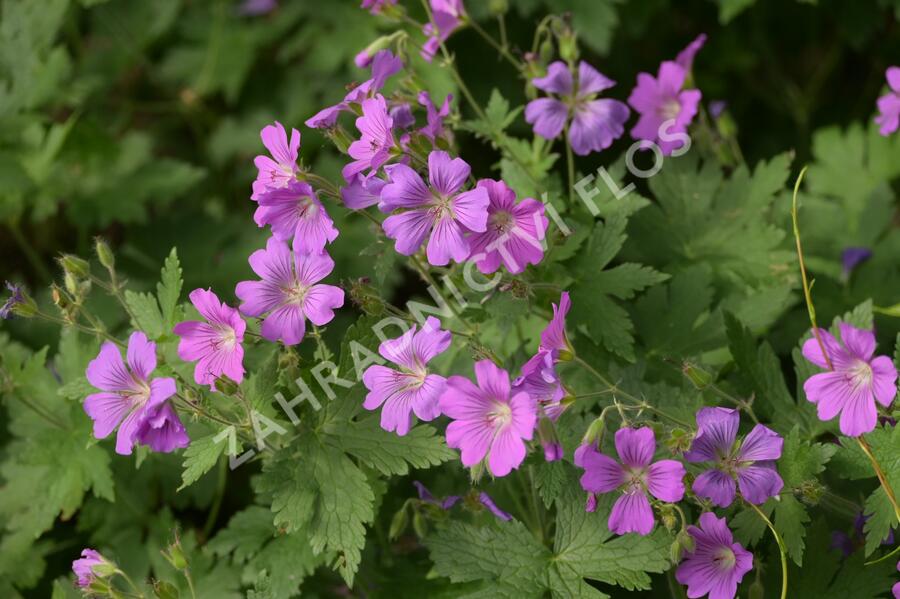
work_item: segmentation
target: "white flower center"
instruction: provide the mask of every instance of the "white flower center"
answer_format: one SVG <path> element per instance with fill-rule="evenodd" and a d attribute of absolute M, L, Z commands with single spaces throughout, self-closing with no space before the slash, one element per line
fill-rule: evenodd
<path fill-rule="evenodd" d="M 716 550 L 713 555 L 713 562 L 720 570 L 727 571 L 731 570 L 734 568 L 736 561 L 736 557 L 732 549 L 726 546 L 722 546 Z"/>
<path fill-rule="evenodd" d="M 681 110 L 681 106 L 677 99 L 671 98 L 663 103 L 659 108 L 658 111 L 659 116 L 666 120 L 673 119 L 677 117 Z"/>
<path fill-rule="evenodd" d="M 862 360 L 856 360 L 849 370 L 849 372 L 853 386 L 858 389 L 863 388 L 870 387 L 873 380 L 873 371 L 870 364 Z"/>
<path fill-rule="evenodd" d="M 434 193 L 431 210 L 435 218 L 439 218 L 448 217 L 453 218 L 452 203 L 453 198 L 442 194 Z"/>
<path fill-rule="evenodd" d="M 218 348 L 228 351 L 233 350 L 237 343 L 236 331 L 231 327 L 224 326 L 219 329 Z"/>
<path fill-rule="evenodd" d="M 622 487 L 622 491 L 625 493 L 629 493 L 644 492 L 646 488 L 646 469 L 642 468 L 627 468 L 625 471 L 625 481 Z"/>
<path fill-rule="evenodd" d="M 317 207 L 313 202 L 311 197 L 302 197 L 298 203 L 297 207 L 298 217 L 303 218 L 314 219 L 317 213 Z"/>
<path fill-rule="evenodd" d="M 298 306 L 303 306 L 307 294 L 310 288 L 298 282 L 294 287 L 286 288 L 284 290 L 287 304 Z"/>
<path fill-rule="evenodd" d="M 498 234 L 504 234 L 515 224 L 511 213 L 507 211 L 501 210 L 493 213 L 489 218 L 489 227 L 493 227 Z"/>
<path fill-rule="evenodd" d="M 510 406 L 508 403 L 495 400 L 491 408 L 487 414 L 487 418 L 489 425 L 497 429 L 507 427 L 512 421 L 512 411 Z"/>

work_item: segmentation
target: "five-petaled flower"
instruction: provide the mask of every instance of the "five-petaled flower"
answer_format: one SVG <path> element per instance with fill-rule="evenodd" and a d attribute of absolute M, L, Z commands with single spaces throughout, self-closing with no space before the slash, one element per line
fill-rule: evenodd
<path fill-rule="evenodd" d="M 743 576 L 753 568 L 753 555 L 734 541 L 732 533 L 728 527 L 725 518 L 719 518 L 711 512 L 704 512 L 699 519 L 700 527 L 690 525 L 687 530 L 695 543 L 694 551 L 687 552 L 683 560 L 676 570 L 676 578 L 678 582 L 688 587 L 687 596 L 693 599 L 708 595 L 709 599 L 734 599 Z"/>
<path fill-rule="evenodd" d="M 460 158 L 451 159 L 448 153 L 434 150 L 428 157 L 429 188 L 415 170 L 404 164 L 396 164 L 385 168 L 391 181 L 382 189 L 380 206 L 384 211 L 403 210 L 386 218 L 383 224 L 384 231 L 389 238 L 396 240 L 395 247 L 400 254 L 409 255 L 415 253 L 430 234 L 426 251 L 428 262 L 433 265 L 446 265 L 451 259 L 462 263 L 470 254 L 470 241 L 464 236 L 467 231 L 484 232 L 487 227 L 489 196 L 484 186 L 467 191 L 461 191 L 471 171 L 470 166 Z"/>
<path fill-rule="evenodd" d="M 606 98 L 598 99 L 597 94 L 614 86 L 615 82 L 602 74 L 586 62 L 581 61 L 578 68 L 578 78 L 576 83 L 568 66 L 562 60 L 549 64 L 547 76 L 532 79 L 533 86 L 556 96 L 534 99 L 525 107 L 525 120 L 534 126 L 535 133 L 547 139 L 556 139 L 568 125 L 568 142 L 576 154 L 585 155 L 608 148 L 624 131 L 624 125 L 630 114 L 628 106 L 620 101 Z"/>
<path fill-rule="evenodd" d="M 174 326 L 174 333 L 181 337 L 178 348 L 178 354 L 181 359 L 187 361 L 197 361 L 194 373 L 194 379 L 197 384 L 208 385 L 215 391 L 215 380 L 223 375 L 240 384 L 244 376 L 243 358 L 244 352 L 242 345 L 246 324 L 237 310 L 220 301 L 217 295 L 210 290 L 196 289 L 189 296 L 193 305 L 206 321 L 184 321 Z"/>
<path fill-rule="evenodd" d="M 695 479 L 692 488 L 697 495 L 709 499 L 715 506 L 728 507 L 733 501 L 738 487 L 744 499 L 755 504 L 761 504 L 781 491 L 783 482 L 773 464 L 782 454 L 783 440 L 779 435 L 764 425 L 757 424 L 737 447 L 736 443 L 741 414 L 737 410 L 718 407 L 704 407 L 696 413 L 698 431 L 689 450 L 684 457 L 689 462 L 712 462 L 713 466 Z"/>
<path fill-rule="evenodd" d="M 890 92 L 878 99 L 877 104 L 880 114 L 875 118 L 875 122 L 879 125 L 879 131 L 881 135 L 886 136 L 892 134 L 900 128 L 900 66 L 892 66 L 887 69 L 886 73 L 886 77 Z"/>
<path fill-rule="evenodd" d="M 259 206 L 253 217 L 260 227 L 270 225 L 274 237 L 281 241 L 293 240 L 293 250 L 303 253 L 318 253 L 324 250 L 325 246 L 336 239 L 338 232 L 328 214 L 312 188 L 307 182 L 291 181 L 284 187 L 268 190 L 260 195 L 258 199 Z"/>
<path fill-rule="evenodd" d="M 877 423 L 876 401 L 884 407 L 890 406 L 897 392 L 897 371 L 891 359 L 886 356 L 873 357 L 876 346 L 875 334 L 871 331 L 856 328 L 846 323 L 840 323 L 841 344 L 827 330 L 818 329 L 818 340 L 815 335 L 804 343 L 802 350 L 804 357 L 814 364 L 829 371 L 813 375 L 804 382 L 804 391 L 808 400 L 816 404 L 818 416 L 824 422 L 840 414 L 840 429 L 843 434 L 854 437 L 873 431 Z"/>
<path fill-rule="evenodd" d="M 306 254 L 292 251 L 286 244 L 273 237 L 267 241 L 266 248 L 255 251 L 249 258 L 250 267 L 263 280 L 239 282 L 234 293 L 242 300 L 239 308 L 243 314 L 253 317 L 265 316 L 259 333 L 267 340 L 293 346 L 301 342 L 305 334 L 305 323 L 307 319 L 318 327 L 326 324 L 334 318 L 333 310 L 342 306 L 344 302 L 344 291 L 338 287 L 319 283 L 334 269 L 334 262 L 326 252 Z"/>
<path fill-rule="evenodd" d="M 496 477 L 503 477 L 521 464 L 526 454 L 525 442 L 532 439 L 536 422 L 536 406 L 534 401 L 526 392 L 512 392 L 508 373 L 489 360 L 481 360 L 475 364 L 477 386 L 465 377 L 455 376 L 448 377 L 446 388 L 439 401 L 441 411 L 453 420 L 447 427 L 446 436 L 448 446 L 461 450 L 461 460 L 464 466 L 471 467 L 486 459 L 489 471 Z"/>
<path fill-rule="evenodd" d="M 608 519 L 609 530 L 620 535 L 632 532 L 645 536 L 652 531 L 655 521 L 648 494 L 664 502 L 677 502 L 683 498 L 685 469 L 681 463 L 674 460 L 661 460 L 653 462 L 656 445 L 653 430 L 647 426 L 638 429 L 622 428 L 615 433 L 615 444 L 621 463 L 599 452 L 593 444 L 582 445 L 575 453 L 575 464 L 585 470 L 580 480 L 582 488 L 591 493 L 606 493 L 617 491 L 621 494 L 614 504 Z"/>
<path fill-rule="evenodd" d="M 399 435 L 406 435 L 410 430 L 413 412 L 420 420 L 429 421 L 440 415 L 438 400 L 445 387 L 446 377 L 428 372 L 427 363 L 448 348 L 451 341 L 451 333 L 440 329 L 440 320 L 430 316 L 420 330 L 416 324 L 398 338 L 384 341 L 378 348 L 381 356 L 397 365 L 396 369 L 376 364 L 369 367 L 363 374 L 363 382 L 369 391 L 363 405 L 368 411 L 382 407 L 381 426 L 384 430 L 395 431 Z"/>
<path fill-rule="evenodd" d="M 272 156 L 259 155 L 253 160 L 258 170 L 258 175 L 252 186 L 252 199 L 257 200 L 261 194 L 269 190 L 278 189 L 286 186 L 295 179 L 299 169 L 297 163 L 301 138 L 300 134 L 297 129 L 292 129 L 290 140 L 288 140 L 285 129 L 281 123 L 276 121 L 273 125 L 269 125 L 263 128 L 260 135 L 264 145 L 269 151 Z"/>
<path fill-rule="evenodd" d="M 168 377 L 150 378 L 157 365 L 156 344 L 148 340 L 144 332 L 136 331 L 130 335 L 127 351 L 127 367 L 118 348 L 113 342 L 105 342 L 96 358 L 89 363 L 86 372 L 87 381 L 102 392 L 88 395 L 84 402 L 84 410 L 94 422 L 93 429 L 94 436 L 99 439 L 107 438 L 118 426 L 115 451 L 122 455 L 130 455 L 135 444 L 143 444 L 158 452 L 168 452 L 188 446 L 189 439 L 177 414 L 167 400 L 176 393 L 175 379 Z"/>

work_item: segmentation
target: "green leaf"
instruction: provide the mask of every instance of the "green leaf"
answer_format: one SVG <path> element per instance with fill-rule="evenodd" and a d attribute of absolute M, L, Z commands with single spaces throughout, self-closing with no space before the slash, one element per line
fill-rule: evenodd
<path fill-rule="evenodd" d="M 183 282 L 182 277 L 182 272 L 177 254 L 176 248 L 173 248 L 166 259 L 161 274 L 161 281 L 157 286 L 157 294 L 164 324 L 164 331 L 169 333 L 179 319 L 177 313 L 178 305 Z"/>
<path fill-rule="evenodd" d="M 125 297 L 126 302 L 133 315 L 133 323 L 134 327 L 145 332 L 150 339 L 158 339 L 163 335 L 164 329 L 163 317 L 161 313 L 155 297 L 148 293 L 140 293 L 129 290 L 125 290 Z"/>
<path fill-rule="evenodd" d="M 192 440 L 190 444 L 184 451 L 184 455 L 182 478 L 182 484 L 178 489 L 179 491 L 194 483 L 202 476 L 213 468 L 227 448 L 227 437 L 223 436 L 216 440 L 218 433 Z"/>

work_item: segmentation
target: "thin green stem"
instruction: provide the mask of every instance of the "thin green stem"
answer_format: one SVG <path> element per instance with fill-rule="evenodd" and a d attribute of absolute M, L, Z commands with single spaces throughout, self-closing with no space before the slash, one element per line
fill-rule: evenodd
<path fill-rule="evenodd" d="M 7 225 L 11 233 L 12 237 L 32 267 L 43 281 L 49 281 L 53 278 L 52 275 L 41 258 L 28 241 L 22 232 L 18 222 L 8 222 Z"/>
<path fill-rule="evenodd" d="M 191 575 L 188 567 L 185 567 L 183 571 L 184 576 L 188 585 L 190 593 L 192 599 L 196 599 L 196 593 Z"/>
<path fill-rule="evenodd" d="M 145 596 L 144 594 L 129 576 L 122 570 L 117 568 L 114 572 L 123 578 L 131 589 L 132 589 L 137 597 L 144 598 Z"/>
<path fill-rule="evenodd" d="M 575 181 L 575 171 L 574 156 L 569 137 L 569 126 L 567 121 L 564 127 L 564 136 L 566 151 L 566 156 L 568 179 L 569 192 L 568 195 L 570 205 L 574 205 Z"/>
<path fill-rule="evenodd" d="M 217 476 L 218 476 L 216 494 L 203 528 L 203 537 L 208 539 L 214 527 L 219 514 L 224 497 L 227 481 L 227 459 L 220 458 Z"/>
<path fill-rule="evenodd" d="M 817 326 L 815 310 L 811 295 L 811 286 L 808 281 L 803 254 L 799 229 L 797 199 L 801 182 L 807 170 L 805 166 L 799 174 L 793 190 L 791 214 L 794 234 L 804 293 L 808 313 L 814 336 L 829 370 L 834 370 L 833 364 L 826 350 Z M 900 522 L 900 506 L 897 501 L 896 496 L 882 468 L 864 437 L 862 434 L 855 439 L 870 461 L 873 469 L 885 493 L 892 505 L 897 521 Z"/>
<path fill-rule="evenodd" d="M 469 25 L 505 59 L 515 68 L 519 71 L 522 71 L 524 67 L 522 63 L 517 60 L 508 50 L 505 43 L 499 43 L 489 34 L 473 19 L 466 17 L 465 22 Z M 501 22 L 501 38 L 505 40 L 505 25 Z"/>
<path fill-rule="evenodd" d="M 453 314 L 468 331 L 470 336 L 474 336 L 476 333 L 475 329 L 464 319 L 453 303 L 444 295 L 426 267 L 420 262 L 417 256 L 413 255 L 410 260 L 416 270 L 427 284 L 433 288 L 437 294 L 441 297 L 442 301 L 446 304 Z"/>
<path fill-rule="evenodd" d="M 782 572 L 782 588 L 780 598 L 785 599 L 787 598 L 788 581 L 787 550 L 781 535 L 777 531 L 771 521 L 760 508 L 751 502 L 745 502 L 754 510 L 765 523 L 771 532 L 779 548 Z"/>

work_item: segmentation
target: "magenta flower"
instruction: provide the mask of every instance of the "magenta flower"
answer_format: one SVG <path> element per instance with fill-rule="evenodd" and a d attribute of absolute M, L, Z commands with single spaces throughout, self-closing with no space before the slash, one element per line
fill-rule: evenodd
<path fill-rule="evenodd" d="M 85 588 L 90 586 L 96 578 L 102 577 L 102 573 L 94 571 L 99 567 L 111 565 L 98 551 L 88 548 L 82 550 L 80 559 L 72 561 L 72 569 L 77 579 L 76 584 L 78 587 Z"/>
<path fill-rule="evenodd" d="M 354 160 L 346 165 L 341 172 L 348 183 L 358 174 L 368 169 L 370 176 L 391 158 L 391 152 L 395 145 L 393 133 L 393 120 L 388 113 L 385 99 L 382 95 L 378 94 L 374 97 L 362 101 L 362 115 L 356 121 L 356 125 L 361 135 L 360 139 L 353 142 L 348 149 L 348 153 Z"/>
<path fill-rule="evenodd" d="M 603 75 L 583 60 L 579 64 L 577 86 L 573 79 L 572 74 L 565 62 L 557 61 L 549 64 L 547 76 L 531 80 L 535 87 L 556 96 L 534 99 L 525 107 L 525 120 L 533 125 L 535 133 L 547 139 L 555 139 L 561 134 L 569 120 L 568 142 L 576 154 L 585 155 L 608 148 L 624 131 L 624 125 L 630 114 L 628 107 L 618 100 L 596 98 L 597 94 L 614 86 L 615 82 Z"/>
<path fill-rule="evenodd" d="M 276 121 L 274 125 L 268 125 L 261 130 L 261 138 L 265 147 L 269 150 L 272 157 L 261 155 L 256 156 L 254 162 L 258 170 L 258 175 L 253 184 L 253 192 L 252 199 L 257 200 L 262 193 L 287 186 L 291 181 L 295 180 L 299 169 L 297 165 L 301 136 L 297 129 L 292 129 L 290 141 L 282 124 Z"/>
<path fill-rule="evenodd" d="M 452 94 L 448 94 L 445 98 L 442 106 L 438 109 L 431 99 L 430 94 L 426 91 L 421 91 L 418 96 L 418 103 L 422 106 L 426 108 L 426 126 L 419 129 L 420 133 L 435 143 L 438 138 L 443 136 L 445 132 L 443 124 L 443 120 L 450 114 L 450 104 L 453 99 Z"/>
<path fill-rule="evenodd" d="M 385 6 L 391 5 L 395 5 L 397 2 L 397 0 L 362 0 L 361 8 L 366 9 L 372 14 L 379 14 L 383 10 Z"/>
<path fill-rule="evenodd" d="M 886 78 L 891 92 L 879 98 L 877 104 L 880 113 L 875 119 L 875 123 L 879 125 L 879 131 L 881 135 L 886 136 L 891 134 L 900 128 L 900 66 L 892 66 L 887 69 L 886 74 Z"/>
<path fill-rule="evenodd" d="M 462 376 L 452 376 L 448 378 L 446 388 L 439 401 L 441 411 L 453 420 L 446 429 L 447 445 L 461 450 L 461 459 L 464 466 L 471 467 L 487 458 L 487 466 L 493 476 L 502 477 L 520 465 L 527 455 L 525 442 L 532 439 L 536 422 L 536 403 L 525 392 L 511 393 L 509 374 L 488 360 L 481 360 L 474 365 L 478 386 Z"/>
<path fill-rule="evenodd" d="M 241 299 L 240 311 L 247 316 L 258 317 L 266 315 L 259 332 L 265 339 L 275 342 L 280 341 L 288 346 L 298 344 L 304 338 L 306 318 L 319 327 L 334 319 L 334 309 L 344 305 L 344 291 L 331 285 L 317 283 L 333 271 L 334 262 L 326 252 L 315 254 L 304 254 L 291 251 L 287 245 L 273 237 L 268 240 L 265 249 L 255 251 L 249 258 L 250 267 L 263 280 L 239 282 L 234 293 Z"/>
<path fill-rule="evenodd" d="M 691 73 L 694 59 L 696 55 L 704 45 L 707 39 L 706 34 L 701 34 L 696 38 L 676 56 L 675 62 L 681 66 L 687 73 Z"/>
<path fill-rule="evenodd" d="M 433 265 L 446 265 L 451 259 L 462 263 L 470 254 L 470 245 L 464 235 L 465 231 L 484 232 L 487 226 L 487 208 L 490 201 L 486 188 L 480 187 L 464 192 L 460 192 L 471 170 L 468 164 L 460 158 L 451 159 L 445 151 L 432 151 L 428 158 L 430 190 L 415 170 L 403 164 L 392 165 L 386 169 L 391 182 L 383 188 L 381 198 L 383 211 L 399 209 L 404 211 L 387 217 L 383 224 L 386 235 L 396 241 L 395 248 L 402 255 L 411 255 L 416 252 L 430 233 L 426 251 L 428 262 Z"/>
<path fill-rule="evenodd" d="M 868 260 L 872 255 L 872 251 L 866 247 L 848 247 L 843 250 L 841 255 L 842 267 L 842 279 L 846 281 L 850 276 L 857 266 Z"/>
<path fill-rule="evenodd" d="M 268 190 L 258 197 L 258 206 L 253 218 L 260 227 L 270 224 L 274 237 L 281 241 L 288 241 L 293 238 L 293 250 L 303 253 L 318 253 L 324 250 L 326 244 L 332 242 L 338 236 L 338 232 L 328 214 L 309 183 L 293 180 L 285 187 Z"/>
<path fill-rule="evenodd" d="M 538 264 L 543 257 L 542 241 L 549 221 L 544 215 L 543 203 L 529 197 L 517 203 L 515 192 L 502 181 L 483 179 L 477 182 L 477 187 L 487 189 L 489 200 L 487 226 L 485 232 L 473 234 L 470 238 L 471 254 L 481 272 L 489 274 L 498 270 L 501 264 L 512 274 L 520 274 L 528 264 Z"/>
<path fill-rule="evenodd" d="M 700 527 L 688 526 L 688 534 L 695 540 L 695 550 L 687 553 L 676 571 L 676 578 L 679 583 L 688 586 L 687 596 L 693 599 L 708 595 L 709 599 L 734 599 L 743 576 L 753 568 L 753 556 L 738 543 L 734 542 L 733 536 L 727 525 L 725 518 L 717 518 L 714 513 L 706 512 L 699 517 Z"/>
<path fill-rule="evenodd" d="M 401 70 L 403 66 L 403 62 L 388 50 L 382 50 L 375 55 L 371 62 L 371 78 L 350 90 L 345 96 L 343 101 L 335 105 L 324 108 L 304 123 L 309 127 L 319 129 L 326 129 L 334 127 L 341 112 L 350 111 L 354 105 L 361 105 L 363 101 L 380 91 L 384 86 L 388 78 Z"/>
<path fill-rule="evenodd" d="M 267 14 L 278 8 L 278 4 L 277 0 L 243 0 L 238 8 L 238 14 L 245 16 L 259 16 Z"/>
<path fill-rule="evenodd" d="M 706 407 L 699 410 L 696 415 L 698 430 L 689 451 L 683 455 L 688 462 L 713 462 L 712 468 L 704 472 L 695 479 L 692 488 L 697 495 L 709 499 L 715 506 L 728 507 L 734 501 L 737 486 L 745 500 L 755 504 L 761 504 L 781 491 L 783 482 L 773 463 L 782 455 L 783 440 L 779 435 L 764 425 L 757 424 L 739 445 L 735 447 L 740 419 L 738 410 L 715 407 Z"/>
<path fill-rule="evenodd" d="M 157 364 L 156 344 L 148 340 L 144 332 L 136 331 L 129 338 L 126 365 L 117 346 L 111 342 L 105 342 L 96 358 L 89 363 L 86 372 L 87 381 L 102 392 L 88 395 L 84 402 L 84 410 L 94 422 L 93 433 L 97 439 L 107 438 L 118 426 L 115 453 L 129 456 L 135 443 L 140 443 L 149 446 L 153 451 L 168 452 L 188 445 L 189 439 L 177 415 L 165 401 L 177 392 L 175 380 L 169 377 L 149 379 Z"/>
<path fill-rule="evenodd" d="M 430 4 L 433 21 L 424 25 L 423 32 L 429 38 L 424 45 L 420 53 L 424 60 L 430 63 L 440 47 L 460 26 L 465 15 L 465 11 L 462 0 L 430 0 Z"/>
<path fill-rule="evenodd" d="M 565 351 L 574 355 L 574 351 L 568 339 L 566 332 L 566 318 L 571 306 L 570 296 L 566 290 L 561 293 L 559 304 L 552 304 L 553 312 L 553 316 L 548 325 L 541 334 L 541 338 L 540 349 L 546 350 L 552 352 L 554 360 L 558 360 L 561 352 Z"/>
<path fill-rule="evenodd" d="M 185 361 L 196 361 L 194 380 L 198 385 L 209 385 L 214 392 L 216 379 L 224 375 L 239 384 L 244 377 L 243 357 L 244 353 L 242 345 L 246 324 L 237 310 L 220 301 L 216 294 L 210 290 L 196 289 L 189 296 L 191 302 L 206 321 L 187 321 L 177 324 L 174 328 L 174 333 L 181 337 L 178 348 L 178 356 Z"/>
<path fill-rule="evenodd" d="M 893 584 L 892 590 L 892 594 L 894 598 L 895 599 L 900 599 L 900 582 Z M 900 570 L 900 562 L 898 562 L 896 567 L 899 572 Z"/>
<path fill-rule="evenodd" d="M 638 429 L 622 428 L 615 433 L 615 446 L 622 464 L 596 450 L 595 445 L 583 445 L 575 452 L 575 464 L 585 470 L 580 480 L 582 488 L 590 493 L 598 494 L 619 491 L 621 495 L 614 504 L 608 519 L 608 530 L 620 535 L 632 532 L 642 535 L 648 535 L 656 524 L 647 493 L 662 501 L 673 503 L 682 500 L 684 493 L 683 479 L 685 470 L 682 464 L 674 460 L 661 460 L 651 464 L 656 448 L 654 431 L 646 426 Z"/>
<path fill-rule="evenodd" d="M 429 361 L 446 350 L 451 342 L 451 333 L 440 329 L 440 320 L 430 316 L 420 331 L 415 324 L 399 338 L 384 341 L 378 348 L 381 356 L 397 365 L 397 369 L 372 364 L 363 374 L 363 383 L 369 391 L 363 405 L 368 410 L 375 410 L 383 405 L 381 416 L 381 427 L 387 431 L 394 431 L 401 436 L 406 435 L 411 428 L 413 412 L 420 420 L 431 421 L 440 415 L 438 400 L 445 387 L 446 380 L 443 376 L 428 373 L 427 365 Z"/>
<path fill-rule="evenodd" d="M 14 310 L 16 306 L 25 303 L 25 295 L 22 286 L 5 281 L 6 287 L 10 294 L 10 295 L 0 308 L 0 319 L 11 319 L 14 314 Z"/>
<path fill-rule="evenodd" d="M 804 390 L 808 400 L 816 404 L 818 416 L 823 421 L 831 420 L 840 413 L 840 430 L 845 435 L 855 437 L 874 430 L 877 423 L 876 401 L 886 407 L 890 406 L 897 392 L 897 371 L 891 359 L 886 356 L 873 357 L 877 345 L 873 331 L 858 329 L 846 323 L 840 323 L 841 344 L 826 330 L 819 328 L 818 332 L 829 360 L 822 353 L 822 349 L 814 336 L 805 342 L 802 349 L 804 357 L 814 364 L 830 371 L 812 375 L 804 384 Z"/>
<path fill-rule="evenodd" d="M 641 115 L 637 124 L 631 129 L 631 136 L 635 139 L 644 140 L 658 144 L 663 154 L 667 156 L 684 145 L 687 128 L 696 114 L 702 93 L 697 89 L 683 90 L 688 71 L 677 62 L 666 61 L 661 64 L 656 78 L 647 73 L 638 73 L 637 84 L 629 96 L 628 103 Z"/>

